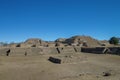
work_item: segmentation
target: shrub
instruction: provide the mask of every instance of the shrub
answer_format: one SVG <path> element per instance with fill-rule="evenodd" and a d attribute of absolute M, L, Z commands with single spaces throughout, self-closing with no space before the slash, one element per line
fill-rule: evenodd
<path fill-rule="evenodd" d="M 111 37 L 109 41 L 110 45 L 111 44 L 117 45 L 119 43 L 119 39 L 116 37 Z"/>

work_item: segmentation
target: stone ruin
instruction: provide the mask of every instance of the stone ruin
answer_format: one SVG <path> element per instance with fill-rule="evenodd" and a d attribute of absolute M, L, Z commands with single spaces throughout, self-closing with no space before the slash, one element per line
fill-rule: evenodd
<path fill-rule="evenodd" d="M 53 57 L 49 57 L 49 59 L 48 60 L 54 63 L 61 64 L 61 59 Z"/>
<path fill-rule="evenodd" d="M 46 42 L 41 39 L 36 38 L 32 38 L 25 41 L 25 42 L 21 44 L 24 48 L 24 46 L 27 47 L 35 47 L 46 46 L 48 44 Z"/>
<path fill-rule="evenodd" d="M 15 47 L 13 48 L 18 47 L 24 48 L 33 47 L 61 47 L 72 46 L 87 47 L 94 47 L 101 46 L 102 42 L 100 43 L 101 42 L 88 36 L 74 36 L 66 39 L 64 38 L 59 38 L 54 41 L 45 41 L 41 39 L 37 38 L 33 38 L 27 39 L 25 42 L 17 43 L 10 44 L 6 47 Z"/>
<path fill-rule="evenodd" d="M 89 48 L 82 47 L 81 50 L 81 52 L 93 53 L 102 54 L 113 54 L 120 55 L 120 47 L 90 47 L 92 48 L 88 47 Z"/>
<path fill-rule="evenodd" d="M 90 37 L 91 36 L 73 36 L 73 37 L 66 39 L 65 42 L 66 43 L 70 45 L 76 46 L 87 47 L 100 46 L 99 41 Z"/>
<path fill-rule="evenodd" d="M 107 45 L 107 41 L 99 41 L 89 36 L 74 36 L 66 39 L 64 38 L 60 38 L 54 41 L 45 41 L 41 39 L 37 38 L 32 38 L 28 39 L 24 42 L 19 43 L 9 44 L 10 45 L 3 47 L 5 46 L 0 46 L 0 55 L 5 55 L 8 53 L 6 52 L 9 48 L 10 50 L 10 54 L 9 52 L 10 57 L 12 55 L 34 55 L 49 54 L 62 54 L 82 52 L 95 53 L 114 53 L 119 54 L 120 52 L 119 47 L 117 48 L 118 47 L 103 46 L 103 43 L 106 43 Z M 108 48 L 105 48 L 106 47 Z"/>

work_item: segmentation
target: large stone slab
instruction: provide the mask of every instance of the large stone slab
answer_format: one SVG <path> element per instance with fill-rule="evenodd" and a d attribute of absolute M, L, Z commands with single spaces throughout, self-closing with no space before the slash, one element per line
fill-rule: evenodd
<path fill-rule="evenodd" d="M 54 63 L 61 64 L 61 59 L 53 57 L 49 57 L 49 59 L 48 60 Z"/>

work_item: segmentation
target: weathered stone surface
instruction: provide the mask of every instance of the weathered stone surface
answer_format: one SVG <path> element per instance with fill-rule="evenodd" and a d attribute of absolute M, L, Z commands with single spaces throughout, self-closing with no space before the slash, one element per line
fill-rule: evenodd
<path fill-rule="evenodd" d="M 64 43 L 66 39 L 64 38 L 59 38 L 54 41 L 57 42 Z"/>
<path fill-rule="evenodd" d="M 90 48 L 82 47 L 81 50 L 81 52 L 96 53 L 105 54 L 107 53 L 112 54 L 116 54 L 120 55 L 120 47 L 94 47 Z"/>
<path fill-rule="evenodd" d="M 49 57 L 49 59 L 48 60 L 54 63 L 61 64 L 61 59 L 60 59 L 53 57 Z"/>
<path fill-rule="evenodd" d="M 100 46 L 99 41 L 89 36 L 74 36 L 65 40 L 65 43 L 68 43 L 69 45 L 80 46 L 90 47 L 94 46 L 97 47 L 95 46 Z"/>

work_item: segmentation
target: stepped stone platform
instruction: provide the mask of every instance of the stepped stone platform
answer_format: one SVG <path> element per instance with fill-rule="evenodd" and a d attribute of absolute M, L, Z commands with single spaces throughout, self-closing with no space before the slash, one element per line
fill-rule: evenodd
<path fill-rule="evenodd" d="M 5 56 L 7 56 L 7 51 L 10 50 L 9 55 L 9 56 L 22 55 L 26 55 L 24 56 L 31 55 L 38 55 L 51 54 L 60 54 L 73 53 L 80 52 L 81 51 L 81 47 L 74 47 L 71 46 L 67 47 L 44 47 L 38 48 L 34 47 L 28 48 L 23 48 L 19 47 L 15 48 L 0 48 L 0 55 Z"/>

